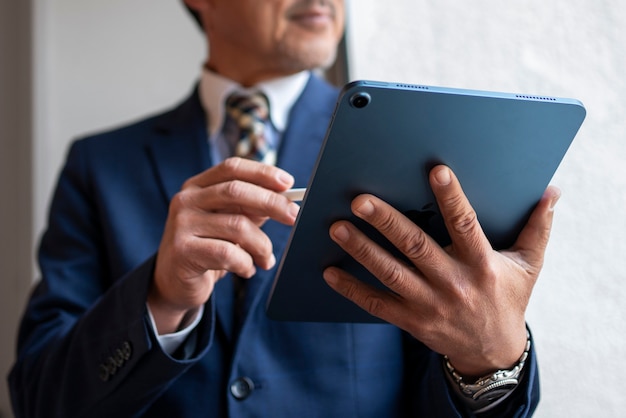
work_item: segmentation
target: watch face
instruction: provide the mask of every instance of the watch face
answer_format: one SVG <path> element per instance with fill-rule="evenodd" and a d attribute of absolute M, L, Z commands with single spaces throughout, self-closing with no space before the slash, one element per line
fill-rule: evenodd
<path fill-rule="evenodd" d="M 478 401 L 490 403 L 504 396 L 509 393 L 515 389 L 518 383 L 516 379 L 509 383 L 505 383 L 502 385 L 500 385 L 496 388 L 489 390 L 489 387 L 485 388 L 485 392 L 476 396 L 475 400 Z M 480 393 L 482 391 L 478 391 L 476 394 Z"/>

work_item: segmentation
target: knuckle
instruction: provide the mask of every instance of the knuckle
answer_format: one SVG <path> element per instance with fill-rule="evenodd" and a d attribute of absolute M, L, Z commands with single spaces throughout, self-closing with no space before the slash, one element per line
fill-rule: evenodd
<path fill-rule="evenodd" d="M 237 172 L 241 166 L 242 162 L 242 158 L 238 157 L 229 157 L 224 160 L 221 165 L 222 170 L 227 174 L 231 174 Z"/>
<path fill-rule="evenodd" d="M 498 279 L 499 273 L 498 267 L 495 262 L 485 257 L 484 257 L 478 261 L 480 268 L 482 279 L 492 282 Z"/>
<path fill-rule="evenodd" d="M 384 278 L 384 282 L 388 287 L 393 288 L 397 287 L 403 283 L 405 279 L 405 272 L 403 268 L 396 262 L 389 262 L 390 265 L 386 268 L 386 273 Z"/>
<path fill-rule="evenodd" d="M 477 216 L 475 210 L 465 210 L 458 214 L 452 215 L 449 219 L 449 224 L 453 231 L 459 234 L 466 234 L 474 230 L 477 224 Z"/>
<path fill-rule="evenodd" d="M 191 188 L 195 186 L 195 178 L 193 177 L 184 181 L 184 182 L 181 187 L 181 190 L 186 190 Z"/>
<path fill-rule="evenodd" d="M 353 248 L 351 250 L 352 255 L 355 259 L 364 261 L 365 260 L 371 260 L 374 254 L 373 248 L 369 245 L 365 244 L 360 244 L 362 245 L 357 245 Z"/>
<path fill-rule="evenodd" d="M 356 301 L 358 294 L 358 290 L 356 284 L 348 282 L 344 282 L 340 288 L 340 292 L 348 299 Z"/>
<path fill-rule="evenodd" d="M 538 233 L 539 241 L 540 242 L 545 246 L 549 240 L 551 234 L 552 228 L 551 224 L 547 223 L 549 224 L 544 224 L 539 226 L 537 229 L 538 229 Z"/>
<path fill-rule="evenodd" d="M 426 234 L 422 233 L 415 233 L 409 238 L 405 241 L 406 243 L 405 247 L 403 251 L 406 256 L 411 259 L 421 259 L 428 258 L 432 250 L 431 246 L 427 244 L 429 244 Z"/>
<path fill-rule="evenodd" d="M 398 222 L 397 218 L 390 213 L 389 213 L 380 217 L 376 222 L 376 226 L 381 232 L 385 232 L 390 233 L 388 232 L 395 231 L 398 227 Z"/>
<path fill-rule="evenodd" d="M 261 164 L 259 165 L 260 175 L 264 177 L 269 177 L 273 176 L 275 171 L 276 171 L 276 167 L 271 165 L 265 164 Z"/>
<path fill-rule="evenodd" d="M 475 311 L 475 302 L 472 296 L 474 294 L 472 286 L 468 283 L 465 277 L 459 277 L 458 279 L 451 282 L 447 289 L 456 302 L 453 304 L 455 310 L 469 309 L 471 311 Z M 445 317 L 450 314 L 449 308 L 440 307 L 438 316 Z"/>
<path fill-rule="evenodd" d="M 233 215 L 232 216 L 228 216 L 225 223 L 227 228 L 228 229 L 235 232 L 237 234 L 244 234 L 248 229 L 249 223 L 246 221 L 249 219 L 243 216 Z"/>
<path fill-rule="evenodd" d="M 382 298 L 375 294 L 369 294 L 364 297 L 363 304 L 364 308 L 370 313 L 375 316 L 384 316 L 385 312 L 386 305 Z"/>
<path fill-rule="evenodd" d="M 285 210 L 288 203 L 288 200 L 276 193 L 267 192 L 263 201 L 264 209 L 269 212 L 277 208 L 285 207 Z"/>
<path fill-rule="evenodd" d="M 232 200 L 238 200 L 242 198 L 245 194 L 245 188 L 243 182 L 235 180 L 229 182 L 224 185 L 222 192 L 224 196 Z"/>
<path fill-rule="evenodd" d="M 235 258 L 237 249 L 234 245 L 216 244 L 208 247 L 209 256 L 218 262 L 221 267 L 231 265 L 233 259 Z"/>
<path fill-rule="evenodd" d="M 186 236 L 181 234 L 177 234 L 174 238 L 173 243 L 173 248 L 175 253 L 177 257 L 186 255 L 188 256 L 196 252 L 196 250 L 191 240 Z"/>
<path fill-rule="evenodd" d="M 171 209 L 176 212 L 184 208 L 189 207 L 192 200 L 193 200 L 190 191 L 187 189 L 183 189 L 175 194 L 172 198 L 170 205 Z"/>

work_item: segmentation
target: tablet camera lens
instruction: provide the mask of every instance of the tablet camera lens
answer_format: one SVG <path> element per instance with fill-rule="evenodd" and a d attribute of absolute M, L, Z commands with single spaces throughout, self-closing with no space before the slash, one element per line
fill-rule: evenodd
<path fill-rule="evenodd" d="M 359 108 L 360 109 L 365 107 L 369 104 L 371 99 L 368 93 L 360 92 L 359 93 L 355 93 L 351 98 L 351 103 L 355 108 Z"/>

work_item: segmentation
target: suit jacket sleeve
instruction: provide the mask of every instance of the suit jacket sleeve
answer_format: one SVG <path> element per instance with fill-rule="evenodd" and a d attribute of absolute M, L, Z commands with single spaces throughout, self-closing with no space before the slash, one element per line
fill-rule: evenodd
<path fill-rule="evenodd" d="M 135 416 L 150 405 L 169 384 L 201 357 L 210 345 L 214 321 L 214 309 L 211 303 L 207 305 L 204 316 L 193 336 L 196 348 L 188 360 L 177 360 L 161 350 L 147 322 L 145 302 L 154 266 L 154 257 L 150 257 L 142 264 L 119 279 L 114 276 L 105 246 L 107 232 L 95 210 L 97 194 L 89 190 L 88 173 L 80 141 L 71 148 L 52 203 L 48 229 L 42 239 L 39 255 L 42 278 L 33 293 L 23 320 L 18 339 L 18 358 L 9 378 L 12 401 L 16 417 L 56 416 L 61 417 L 90 416 Z"/>
<path fill-rule="evenodd" d="M 467 417 L 486 418 L 499 417 L 524 418 L 532 416 L 539 402 L 540 392 L 537 362 L 533 343 L 525 368 L 525 373 L 519 385 L 510 396 L 497 407 L 482 414 L 475 414 L 464 406 L 457 394 L 449 385 L 443 363 L 442 356 L 427 349 L 425 354 L 423 345 L 410 336 L 405 335 L 406 344 L 408 350 L 406 367 L 411 370 L 409 374 L 407 385 L 410 393 L 406 397 L 412 400 L 410 416 L 421 417 L 452 417 L 463 418 Z"/>

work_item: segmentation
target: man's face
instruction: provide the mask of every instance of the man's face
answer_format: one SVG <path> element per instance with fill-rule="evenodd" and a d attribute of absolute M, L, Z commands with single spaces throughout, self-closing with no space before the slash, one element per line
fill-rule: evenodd
<path fill-rule="evenodd" d="M 344 27 L 344 0 L 204 0 L 206 7 L 200 11 L 203 17 L 204 27 L 210 42 L 209 65 L 217 71 L 238 81 L 249 84 L 273 77 L 291 74 L 306 69 L 330 65 L 334 61 L 337 45 L 342 35 Z"/>

